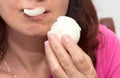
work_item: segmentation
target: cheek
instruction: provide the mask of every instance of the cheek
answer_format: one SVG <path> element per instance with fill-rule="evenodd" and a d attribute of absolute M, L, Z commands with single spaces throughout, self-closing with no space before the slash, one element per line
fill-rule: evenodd
<path fill-rule="evenodd" d="M 0 4 L 0 15 L 3 19 L 5 22 L 9 24 L 9 23 L 13 23 L 15 18 L 19 17 L 18 16 L 18 13 L 15 3 L 11 1 L 15 1 L 13 0 L 5 0 L 1 2 L 5 4 L 1 4 L 0 2 L 1 6 Z M 7 3 L 7 1 L 8 1 L 8 2 Z"/>
<path fill-rule="evenodd" d="M 8 16 L 12 16 L 11 15 L 13 11 L 13 9 L 11 5 L 7 3 L 3 2 L 6 4 L 0 4 L 0 13 L 2 17 Z"/>
<path fill-rule="evenodd" d="M 56 11 L 58 13 L 62 14 L 66 14 L 66 12 L 68 8 L 69 0 L 54 0 L 52 1 L 53 3 L 51 5 L 55 12 Z M 53 6 L 53 4 L 54 4 L 54 5 Z"/>
<path fill-rule="evenodd" d="M 61 11 L 62 11 L 66 13 L 67 9 L 68 9 L 69 1 L 67 0 L 63 1 L 63 0 L 60 1 L 62 2 L 58 4 L 59 7 Z"/>

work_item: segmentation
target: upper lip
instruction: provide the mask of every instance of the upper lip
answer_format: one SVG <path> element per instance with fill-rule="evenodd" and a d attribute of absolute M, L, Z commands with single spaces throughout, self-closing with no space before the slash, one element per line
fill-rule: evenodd
<path fill-rule="evenodd" d="M 43 14 L 48 13 L 51 11 L 49 10 L 47 8 Z M 23 12 L 25 8 L 23 8 L 20 10 L 23 14 Z M 28 8 L 31 9 L 33 8 Z M 26 9 L 27 9 L 27 8 L 26 7 Z"/>

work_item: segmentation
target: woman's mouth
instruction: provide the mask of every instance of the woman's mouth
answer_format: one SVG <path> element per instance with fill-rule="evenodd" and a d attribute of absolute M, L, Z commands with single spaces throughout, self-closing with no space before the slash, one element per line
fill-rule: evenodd
<path fill-rule="evenodd" d="M 30 9 L 23 9 L 23 13 L 28 17 L 33 20 L 39 20 L 45 18 L 45 16 L 50 12 L 44 8 L 46 7 L 36 7 L 38 8 Z"/>
<path fill-rule="evenodd" d="M 24 14 L 28 15 L 29 16 L 37 16 L 43 14 L 45 12 L 45 8 L 43 7 L 37 7 L 39 8 L 31 9 L 23 9 Z"/>

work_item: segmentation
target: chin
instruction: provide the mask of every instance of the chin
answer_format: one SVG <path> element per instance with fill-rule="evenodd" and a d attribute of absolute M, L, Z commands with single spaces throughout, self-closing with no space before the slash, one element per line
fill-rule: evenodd
<path fill-rule="evenodd" d="M 25 34 L 31 37 L 46 37 L 47 35 L 47 33 L 48 31 L 41 32 L 43 31 L 39 32 L 35 31 L 33 32 L 29 32 L 31 33 Z"/>

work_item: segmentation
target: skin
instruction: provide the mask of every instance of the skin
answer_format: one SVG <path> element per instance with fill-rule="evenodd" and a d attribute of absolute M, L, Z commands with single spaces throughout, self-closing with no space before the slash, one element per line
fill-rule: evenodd
<path fill-rule="evenodd" d="M 69 3 L 69 0 L 38 0 L 0 0 L 0 15 L 4 20 L 6 22 L 6 26 L 8 33 L 8 40 L 7 38 L 8 44 L 8 48 L 7 53 L 4 59 L 6 59 L 7 63 L 12 71 L 12 72 L 18 76 L 18 78 L 48 78 L 49 75 L 52 74 L 54 78 L 97 78 L 96 73 L 91 61 L 91 59 L 85 54 L 81 48 L 77 46 L 77 45 L 69 36 L 65 35 L 62 38 L 62 40 L 58 39 L 57 35 L 52 34 L 46 35 L 49 30 L 51 26 L 58 16 L 63 15 L 65 15 L 67 11 Z M 40 17 L 39 19 L 36 17 L 29 17 L 25 15 L 22 11 L 25 7 L 30 9 L 35 8 L 40 6 L 45 7 L 49 13 Z M 2 71 L 0 73 L 0 77 L 3 78 L 12 78 L 12 75 L 8 72 L 7 71 L 4 64 L 0 62 L 0 67 Z"/>

